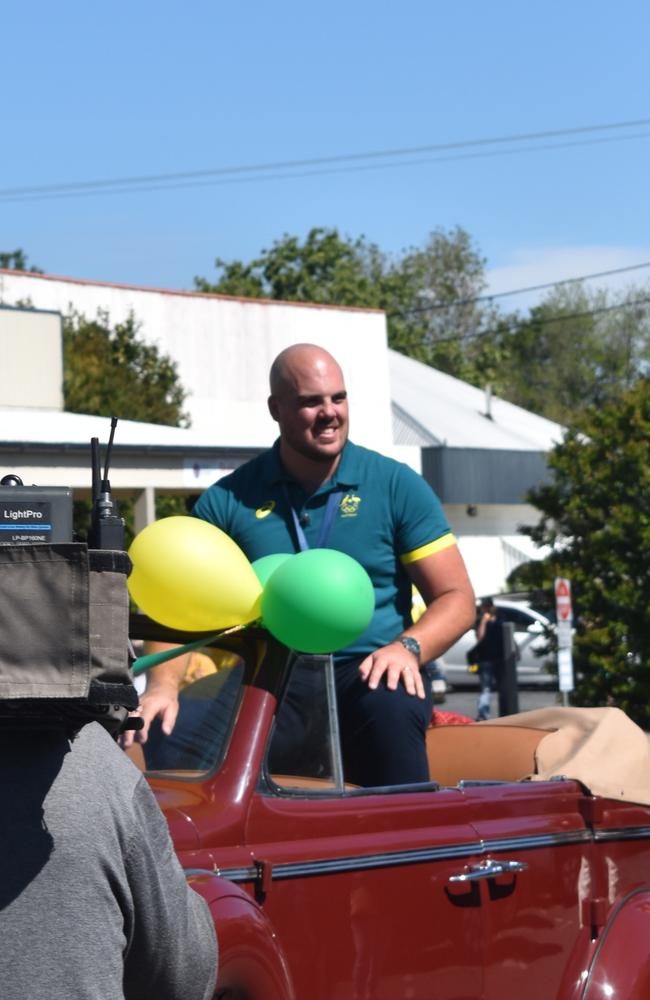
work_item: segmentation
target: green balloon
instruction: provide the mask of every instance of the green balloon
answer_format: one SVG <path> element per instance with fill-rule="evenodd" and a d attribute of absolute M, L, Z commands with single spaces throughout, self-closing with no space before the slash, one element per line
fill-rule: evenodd
<path fill-rule="evenodd" d="M 275 570 L 264 588 L 261 604 L 263 624 L 278 640 L 296 651 L 308 653 L 330 653 L 349 645 L 365 631 L 371 620 L 375 605 L 374 589 L 366 571 L 357 561 L 345 554 L 333 549 L 309 549 L 291 557 Z"/>
<path fill-rule="evenodd" d="M 252 563 L 252 567 L 262 587 L 265 587 L 270 577 L 278 567 L 292 557 L 289 553 L 275 553 L 259 558 Z"/>

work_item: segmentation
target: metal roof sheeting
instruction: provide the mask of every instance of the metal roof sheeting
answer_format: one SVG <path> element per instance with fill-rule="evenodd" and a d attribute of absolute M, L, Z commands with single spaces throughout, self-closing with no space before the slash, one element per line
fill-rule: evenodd
<path fill-rule="evenodd" d="M 0 442 L 4 445 L 9 443 L 33 446 L 37 444 L 65 446 L 70 445 L 88 445 L 91 437 L 98 437 L 101 443 L 107 442 L 110 431 L 110 417 L 79 414 L 56 410 L 9 407 L 0 407 Z M 120 420 L 116 434 L 116 444 L 133 446 L 150 447 L 198 446 L 215 448 L 214 437 L 189 430 L 165 425 L 125 420 Z"/>
<path fill-rule="evenodd" d="M 562 439 L 564 429 L 561 425 L 494 396 L 488 401 L 486 392 L 429 366 L 389 349 L 389 365 L 393 406 L 393 421 L 396 443 L 412 444 L 417 443 L 424 447 L 439 444 L 454 448 L 475 448 L 547 452 Z M 485 415 L 489 405 L 490 416 Z"/>

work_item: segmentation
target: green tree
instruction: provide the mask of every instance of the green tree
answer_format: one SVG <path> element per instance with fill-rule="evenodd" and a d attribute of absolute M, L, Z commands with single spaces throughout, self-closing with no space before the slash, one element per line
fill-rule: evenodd
<path fill-rule="evenodd" d="M 0 269 L 8 269 L 22 271 L 28 271 L 32 273 L 44 273 L 40 268 L 33 266 L 27 267 L 28 258 L 24 251 L 19 248 L 10 252 L 4 252 L 0 251 Z"/>
<path fill-rule="evenodd" d="M 189 426 L 189 418 L 182 408 L 187 395 L 179 380 L 176 365 L 170 358 L 160 353 L 156 347 L 145 343 L 138 335 L 139 325 L 132 313 L 124 322 L 111 327 L 108 315 L 100 311 L 94 321 L 73 312 L 64 320 L 64 406 L 67 411 L 108 416 L 115 415 L 122 418 L 178 426 Z"/>
<path fill-rule="evenodd" d="M 571 430 L 550 455 L 551 482 L 532 491 L 528 499 L 542 512 L 539 524 L 526 532 L 539 544 L 551 545 L 551 556 L 540 563 L 530 563 L 518 570 L 518 585 L 550 588 L 555 575 L 571 578 L 578 625 L 574 645 L 574 664 L 576 675 L 575 703 L 590 706 L 615 704 L 646 729 L 650 727 L 650 573 L 650 380 L 641 377 L 634 387 L 623 392 L 619 399 L 589 408 L 582 416 L 580 430 Z"/>
<path fill-rule="evenodd" d="M 154 346 L 146 344 L 139 336 L 140 325 L 131 313 L 125 322 L 111 326 L 108 314 L 98 310 L 97 318 L 90 320 L 78 312 L 71 312 L 63 321 L 64 408 L 68 411 L 178 426 L 189 426 L 189 416 L 182 410 L 187 394 L 179 379 L 176 364 Z M 82 537 L 86 537 L 92 509 L 89 501 L 77 500 L 74 505 L 74 530 Z M 157 516 L 162 517 L 174 513 L 186 513 L 184 497 L 157 495 Z M 28 271 L 27 256 L 21 248 L 11 252 L 0 252 L 0 268 Z M 129 499 L 120 499 L 120 506 L 127 525 L 127 543 L 133 534 L 133 502 Z M 31 308 L 31 301 L 15 303 Z M 43 273 L 39 268 L 31 267 L 30 272 Z"/>
<path fill-rule="evenodd" d="M 490 304 L 480 300 L 486 286 L 485 261 L 464 229 L 457 227 L 449 231 L 438 229 L 432 232 L 424 248 L 412 249 L 403 255 L 390 276 L 385 304 L 388 314 L 389 343 L 392 347 L 440 370 L 480 386 L 490 382 L 496 389 L 501 358 L 501 349 L 495 333 L 499 317 L 497 310 Z"/>
<path fill-rule="evenodd" d="M 460 226 L 450 231 L 434 230 L 423 248 L 411 248 L 394 259 L 383 253 L 377 245 L 362 238 L 343 238 L 336 229 L 313 228 L 302 243 L 297 237 L 286 235 L 250 262 L 216 260 L 217 280 L 213 282 L 201 277 L 194 278 L 196 287 L 203 292 L 384 309 L 387 313 L 389 346 L 457 376 L 482 384 L 494 380 L 500 359 L 498 338 L 487 338 L 482 331 L 495 323 L 497 313 L 491 308 L 475 301 L 485 287 L 484 261 L 467 233 Z"/>
<path fill-rule="evenodd" d="M 132 313 L 126 320 L 111 327 L 108 315 L 99 311 L 96 320 L 89 320 L 79 313 L 69 314 L 64 321 L 64 404 L 67 411 L 108 416 L 115 415 L 123 419 L 189 427 L 189 418 L 183 410 L 186 393 L 179 380 L 175 363 L 152 346 L 145 343 L 138 337 L 139 325 Z M 80 537 L 86 537 L 90 525 L 91 502 L 77 499 L 74 504 L 74 528 Z M 157 495 L 157 517 L 186 513 L 184 497 Z M 128 547 L 133 537 L 133 500 L 120 497 L 119 506 L 126 523 L 126 543 Z"/>
<path fill-rule="evenodd" d="M 341 238 L 335 229 L 312 228 L 302 244 L 297 237 L 287 235 L 275 242 L 270 250 L 263 250 L 260 256 L 249 263 L 216 259 L 215 265 L 220 273 L 216 282 L 212 283 L 201 277 L 195 278 L 195 286 L 201 291 L 286 301 L 300 301 L 379 308 L 379 288 L 386 262 L 378 248 L 362 239 L 352 240 Z"/>
<path fill-rule="evenodd" d="M 650 310 L 645 302 L 650 298 L 649 289 L 630 288 L 624 293 L 615 294 L 602 289 L 586 290 L 580 283 L 553 289 L 540 305 L 533 308 L 527 321 L 515 316 L 500 326 L 501 367 L 500 378 L 502 390 L 510 401 L 564 424 L 575 425 L 583 408 L 592 405 L 600 405 L 617 398 L 647 371 L 650 360 Z M 629 304 L 639 301 L 643 304 L 633 306 Z"/>

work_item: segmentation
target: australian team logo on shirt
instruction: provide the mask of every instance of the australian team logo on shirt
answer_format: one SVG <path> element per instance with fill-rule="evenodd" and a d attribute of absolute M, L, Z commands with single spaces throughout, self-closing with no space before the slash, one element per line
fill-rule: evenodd
<path fill-rule="evenodd" d="M 339 508 L 343 517 L 355 517 L 358 513 L 359 508 L 362 498 L 353 494 L 345 494 L 342 498 L 339 504 Z M 263 519 L 269 515 L 276 507 L 276 501 L 270 499 L 255 510 L 255 517 L 258 519 Z"/>
<path fill-rule="evenodd" d="M 362 498 L 353 494 L 345 494 L 339 503 L 339 508 L 343 517 L 353 517 L 357 515 L 360 503 Z"/>
<path fill-rule="evenodd" d="M 256 519 L 262 519 L 269 515 L 274 509 L 276 505 L 276 501 L 270 500 L 261 505 L 255 512 Z"/>

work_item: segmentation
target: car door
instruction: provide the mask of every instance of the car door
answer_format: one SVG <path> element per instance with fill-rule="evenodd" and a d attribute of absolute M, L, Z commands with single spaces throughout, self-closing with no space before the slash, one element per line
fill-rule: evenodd
<path fill-rule="evenodd" d="M 483 845 L 484 855 L 477 867 L 464 863 L 460 866 L 468 879 L 467 886 L 478 887 L 484 921 L 485 946 L 484 995 L 487 1000 L 525 996 L 527 1000 L 547 1000 L 558 995 L 560 983 L 581 929 L 581 902 L 589 888 L 590 871 L 589 866 L 591 837 L 580 809 L 584 797 L 577 783 L 570 781 L 549 781 L 494 784 L 468 783 L 462 787 L 476 833 Z"/>
<path fill-rule="evenodd" d="M 478 865 L 481 847 L 468 820 L 464 796 L 458 791 L 423 786 L 409 790 L 389 789 L 368 793 L 357 791 L 331 794 L 302 789 L 268 791 L 255 796 L 249 816 L 246 840 L 255 863 L 266 872 L 263 909 L 288 960 L 297 998 L 316 1000 L 394 1000 L 395 996 L 418 1000 L 465 1000 L 481 996 L 483 975 L 482 916 L 479 890 L 450 882 L 451 877 L 466 866 Z"/>

